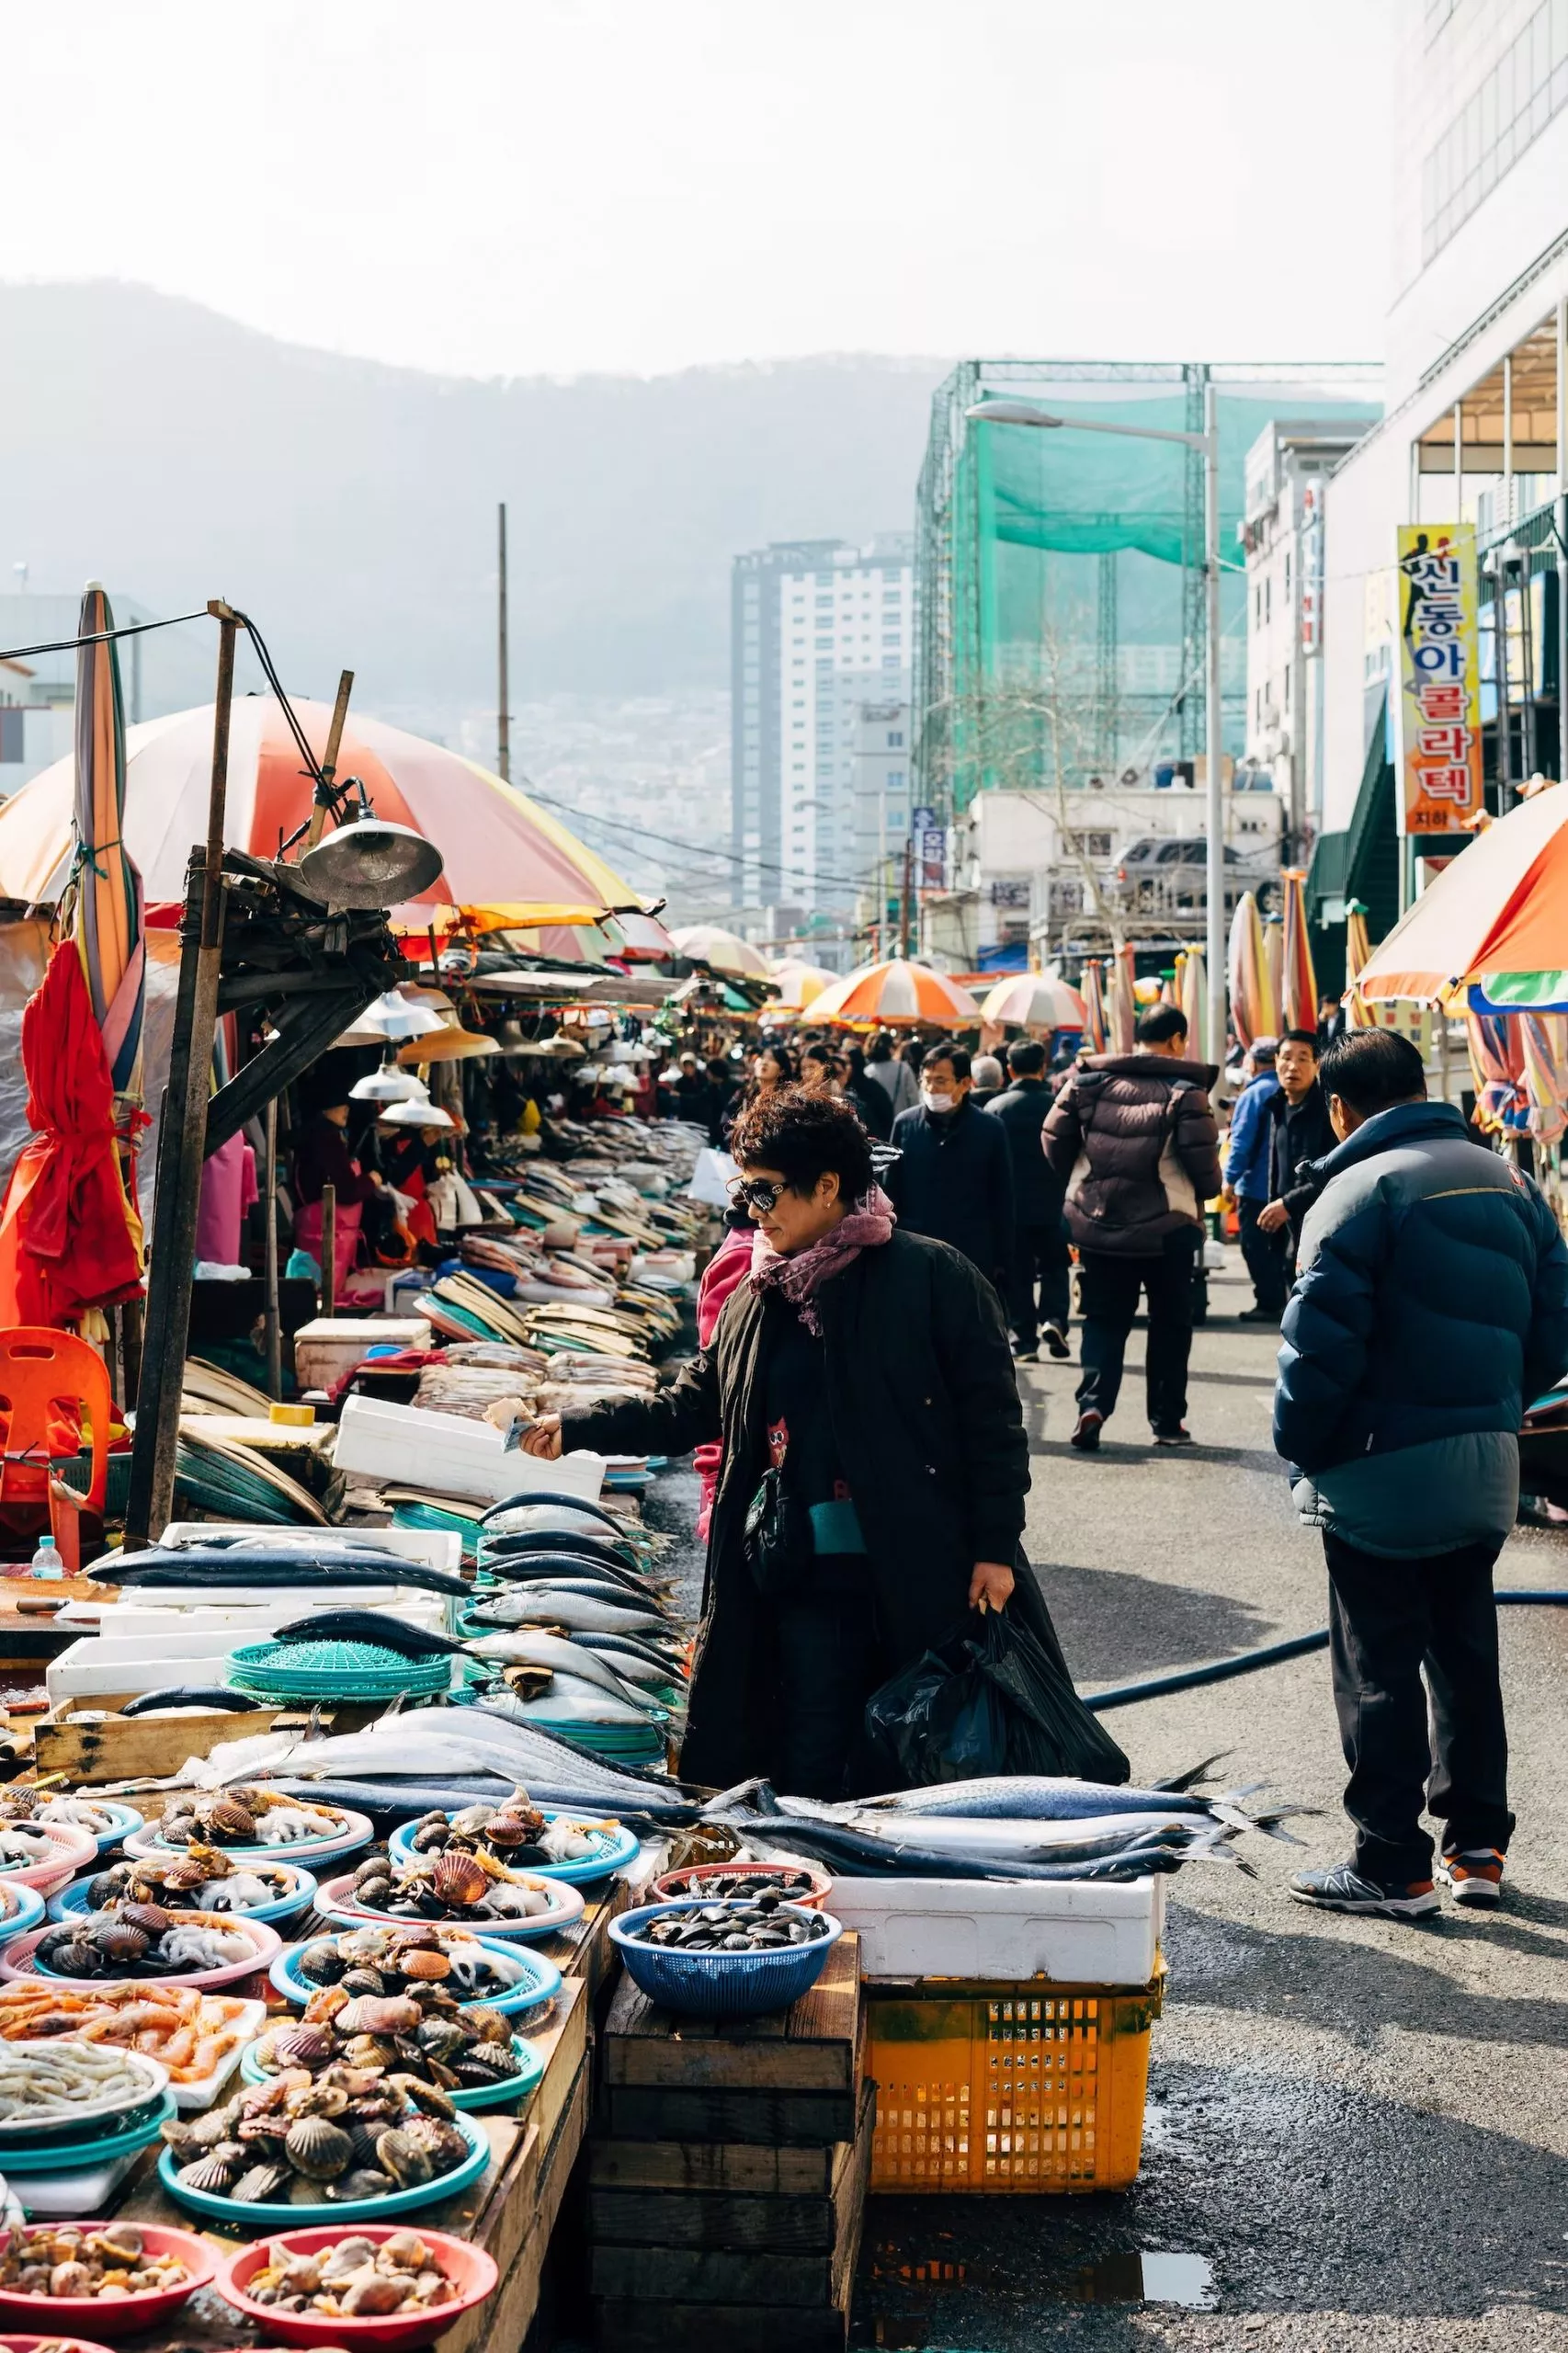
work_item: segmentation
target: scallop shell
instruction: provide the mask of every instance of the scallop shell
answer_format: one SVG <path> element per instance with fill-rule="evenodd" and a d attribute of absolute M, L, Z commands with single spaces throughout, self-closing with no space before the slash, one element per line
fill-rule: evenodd
<path fill-rule="evenodd" d="M 308 2115 L 296 2121 L 289 2130 L 285 2145 L 290 2161 L 299 2172 L 314 2181 L 335 2179 L 350 2166 L 356 2147 L 348 2133 L 328 2119 L 318 2115 Z"/>
<path fill-rule="evenodd" d="M 119 1905 L 117 1916 L 120 1925 L 136 1928 L 153 1940 L 163 1935 L 173 1923 L 171 1915 L 159 1904 L 144 1901 L 126 1901 Z"/>
<path fill-rule="evenodd" d="M 446 1953 L 437 1949 L 417 1949 L 403 1955 L 401 1964 L 402 1972 L 407 1977 L 420 1983 L 437 1983 L 449 1975 L 451 1964 Z"/>
<path fill-rule="evenodd" d="M 153 1938 L 142 1927 L 118 1919 L 95 1930 L 93 1939 L 101 1954 L 108 1961 L 123 1962 L 139 1961 L 146 1956 L 152 1948 Z"/>
<path fill-rule="evenodd" d="M 329 2060 L 335 2051 L 335 2038 L 324 2026 L 302 2021 L 279 2027 L 267 2038 L 271 2057 L 278 2067 L 301 2066 L 310 2067 Z"/>
<path fill-rule="evenodd" d="M 466 2029 L 483 2040 L 511 2044 L 512 2028 L 504 2015 L 485 2004 L 476 2004 L 468 2007 L 463 2014 L 463 2022 Z"/>
<path fill-rule="evenodd" d="M 451 2019 L 436 2018 L 425 2020 L 415 2031 L 415 2040 L 419 2048 L 430 2058 L 447 2060 L 463 2052 L 471 2040 L 463 2026 Z"/>
<path fill-rule="evenodd" d="M 181 2184 L 191 2188 L 216 2194 L 227 2194 L 236 2181 L 235 2168 L 213 2154 L 207 2154 L 178 2168 L 177 2177 Z"/>
<path fill-rule="evenodd" d="M 486 1893 L 489 1883 L 488 1876 L 473 1857 L 458 1852 L 448 1852 L 438 1858 L 434 1867 L 433 1881 L 437 1895 L 447 1907 L 463 1908 L 474 1904 Z"/>
<path fill-rule="evenodd" d="M 347 1971 L 339 1981 L 345 1992 L 353 1996 L 381 1996 L 387 1993 L 386 1982 L 381 1972 L 372 1966 L 361 1963 Z"/>
<path fill-rule="evenodd" d="M 258 2203 L 273 2201 L 287 2187 L 291 2177 L 288 2166 L 264 2163 L 253 2165 L 233 2183 L 228 2194 L 237 2203 Z"/>
<path fill-rule="evenodd" d="M 309 1946 L 300 1954 L 297 1965 L 300 1975 L 309 1984 L 324 1987 L 336 1985 L 345 1972 L 343 1961 L 329 1941 Z"/>
<path fill-rule="evenodd" d="M 257 1827 L 255 1816 L 246 1806 L 230 1795 L 214 1800 L 205 1810 L 205 1821 L 213 1833 L 235 1840 L 254 1840 Z"/>
<path fill-rule="evenodd" d="M 482 2085 L 522 2075 L 525 2064 L 510 2043 L 486 2040 L 474 2045 L 461 2057 L 453 2062 L 453 2071 L 463 2084 Z"/>
<path fill-rule="evenodd" d="M 335 2023 L 342 2033 L 352 2036 L 358 2034 L 388 2035 L 412 2031 L 420 2024 L 421 2014 L 417 2004 L 407 1996 L 398 1995 L 379 1997 L 366 1995 L 351 1999 L 337 2012 Z"/>

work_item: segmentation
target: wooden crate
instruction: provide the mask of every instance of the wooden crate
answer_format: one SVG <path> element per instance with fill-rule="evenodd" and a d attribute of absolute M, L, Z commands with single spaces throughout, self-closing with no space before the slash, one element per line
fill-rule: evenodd
<path fill-rule="evenodd" d="M 817 1987 L 786 2014 L 733 2022 L 678 2018 L 649 2003 L 625 1980 L 613 2001 L 602 2046 L 599 2129 L 587 2154 L 589 2279 L 602 2344 L 620 2348 L 705 2353 L 744 2344 L 750 2353 L 844 2347 L 876 2116 L 873 2087 L 861 2082 L 862 2036 L 856 1940 L 842 1939 Z"/>
<path fill-rule="evenodd" d="M 786 2013 L 729 2022 L 678 2018 L 651 2003 L 625 1978 L 614 1997 L 605 2035 L 600 2131 L 605 2139 L 820 2148 L 855 2140 L 862 2049 L 857 1939 L 846 1935 L 835 1947 L 816 1987 Z"/>

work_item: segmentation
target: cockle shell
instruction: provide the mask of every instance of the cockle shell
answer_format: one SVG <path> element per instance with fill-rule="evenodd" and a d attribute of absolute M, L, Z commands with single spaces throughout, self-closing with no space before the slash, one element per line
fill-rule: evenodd
<path fill-rule="evenodd" d="M 180 2167 L 177 2177 L 183 2185 L 195 2189 L 221 2195 L 227 2193 L 236 2179 L 234 2167 L 210 2152 Z"/>
<path fill-rule="evenodd" d="M 272 2164 L 259 2164 L 252 2166 L 233 2183 L 228 2194 L 238 2203 L 260 2203 L 273 2201 L 286 2188 L 290 2177 L 288 2166 Z"/>
<path fill-rule="evenodd" d="M 153 1938 L 143 1927 L 121 1917 L 95 1930 L 94 1940 L 104 1956 L 113 1961 L 134 1961 L 142 1959 L 152 1949 Z"/>
<path fill-rule="evenodd" d="M 256 1818 L 249 1809 L 232 1796 L 225 1796 L 214 1800 L 204 1809 L 206 1819 L 212 1831 L 236 1840 L 255 1839 L 257 1828 Z"/>
<path fill-rule="evenodd" d="M 324 2026 L 302 2021 L 277 2028 L 267 2039 L 271 2058 L 279 2068 L 294 2065 L 312 2066 L 330 2059 L 334 2049 L 334 2038 Z"/>
<path fill-rule="evenodd" d="M 142 1930 L 150 1939 L 161 1937 L 173 1923 L 171 1915 L 161 1906 L 151 1902 L 131 1901 L 121 1904 L 118 1915 L 120 1925 Z"/>
<path fill-rule="evenodd" d="M 378 2165 L 401 2186 L 413 2187 L 432 2180 L 437 2169 L 433 2155 L 408 2130 L 392 2129 L 380 2133 L 375 2143 Z"/>
<path fill-rule="evenodd" d="M 392 2035 L 415 2030 L 423 2017 L 418 2004 L 407 1995 L 379 1996 L 362 1995 L 349 1999 L 337 2013 L 335 2022 L 342 2034 Z"/>
<path fill-rule="evenodd" d="M 424 1983 L 437 1983 L 449 1975 L 451 1963 L 446 1953 L 437 1949 L 420 1949 L 405 1953 L 401 1963 L 403 1973 L 408 1978 Z"/>

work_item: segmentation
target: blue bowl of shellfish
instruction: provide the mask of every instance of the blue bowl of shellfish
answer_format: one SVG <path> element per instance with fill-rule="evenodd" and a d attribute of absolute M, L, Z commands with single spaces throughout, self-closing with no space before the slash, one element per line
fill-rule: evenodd
<path fill-rule="evenodd" d="M 207 1882 L 193 1892 L 190 1908 L 281 1927 L 302 1916 L 311 1910 L 317 1894 L 317 1878 L 301 1866 L 267 1860 L 237 1864 L 223 1879 Z M 57 1922 L 85 1915 L 102 1907 L 109 1893 L 99 1892 L 99 1873 L 77 1881 L 48 1900 L 48 1916 Z M 6 1923 L 2 1924 L 14 1935 L 32 1923 Z M 154 1900 L 170 1909 L 167 1899 L 160 1893 Z"/>
<path fill-rule="evenodd" d="M 521 1944 L 506 1944 L 456 1928 L 437 1928 L 425 1932 L 449 1959 L 450 1971 L 430 1984 L 455 1997 L 460 2007 L 477 2004 L 532 2025 L 552 2004 L 562 1986 L 562 1972 L 551 1960 Z M 273 1961 L 269 1972 L 271 1984 L 286 2000 L 302 2006 L 347 1977 L 350 1998 L 356 1998 L 355 1969 L 374 1967 L 378 1942 L 385 1949 L 399 1938 L 402 1926 L 366 1925 L 286 1947 Z"/>

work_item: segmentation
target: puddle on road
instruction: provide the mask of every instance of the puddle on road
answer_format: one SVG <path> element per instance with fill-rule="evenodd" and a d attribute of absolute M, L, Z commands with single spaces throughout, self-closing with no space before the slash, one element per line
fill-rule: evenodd
<path fill-rule="evenodd" d="M 1219 2300 L 1210 2259 L 1196 2254 L 1164 2250 L 1124 2250 L 1060 2271 L 1049 2270 L 1033 2281 L 1029 2302 L 1116 2304 L 1161 2303 L 1201 2311 L 1216 2310 Z M 867 2315 L 851 2332 L 850 2344 L 860 2347 L 928 2348 L 931 2353 L 954 2346 L 954 2316 L 929 2311 L 916 2313 Z M 917 2289 L 981 2285 L 973 2268 L 963 2262 L 938 2259 L 888 2268 L 874 2266 L 872 2278 Z"/>

